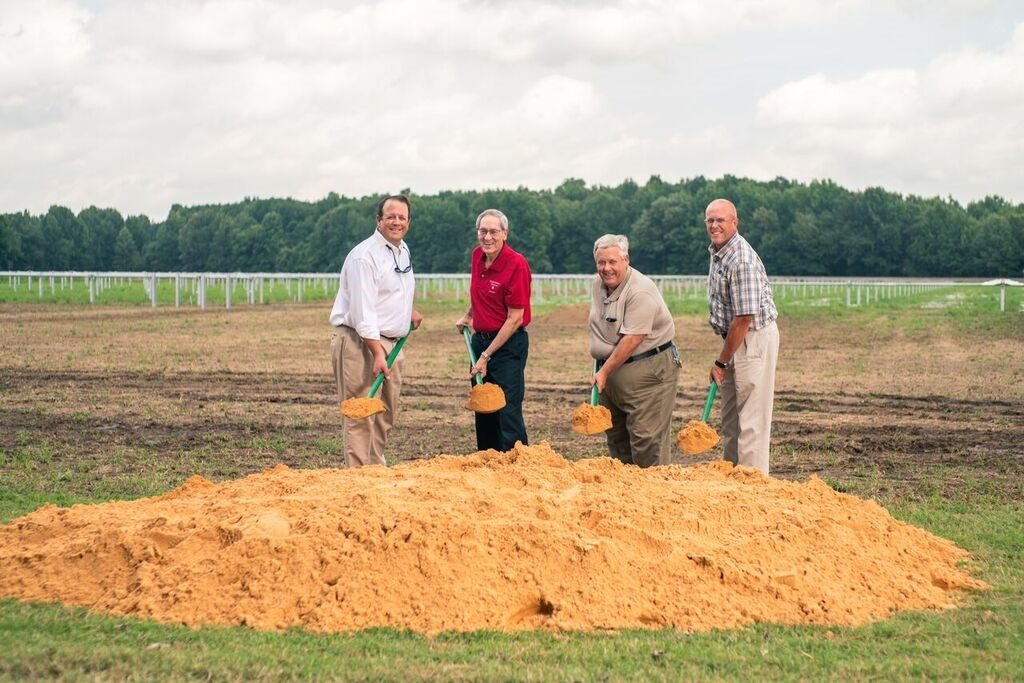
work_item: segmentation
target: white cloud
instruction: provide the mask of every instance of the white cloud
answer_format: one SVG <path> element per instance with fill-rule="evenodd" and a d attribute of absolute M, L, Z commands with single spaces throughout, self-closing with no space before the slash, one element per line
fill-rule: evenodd
<path fill-rule="evenodd" d="M 844 127 L 860 128 L 867 124 L 915 123 L 923 108 L 919 93 L 919 76 L 912 69 L 892 69 L 868 73 L 859 79 L 838 83 L 830 82 L 825 76 L 818 74 L 784 85 L 763 97 L 757 104 L 757 118 L 759 122 L 770 125 Z"/>
<path fill-rule="evenodd" d="M 82 62 L 89 55 L 92 45 L 86 30 L 92 15 L 71 2 L 56 0 L 39 0 L 31 3 L 5 2 L 0 8 L 0 95 L 38 83 L 60 78 L 66 70 Z"/>
<path fill-rule="evenodd" d="M 547 76 L 534 84 L 524 92 L 515 108 L 515 112 L 525 123 L 535 125 L 542 130 L 561 129 L 577 125 L 592 118 L 600 112 L 601 104 L 591 84 L 559 75 Z"/>
<path fill-rule="evenodd" d="M 995 192 L 1018 197 L 1024 178 L 1018 159 L 1024 150 L 1024 23 L 1016 28 L 1013 40 L 1003 48 L 983 51 L 972 46 L 936 56 L 921 69 L 888 69 L 868 72 L 857 78 L 841 81 L 816 75 L 783 85 L 764 96 L 757 104 L 757 120 L 764 134 L 777 142 L 767 147 L 760 166 L 773 166 L 780 173 L 802 177 L 828 177 L 857 186 L 872 184 L 919 194 L 942 194 L 939 187 L 957 187 L 961 194 L 977 197 Z"/>
<path fill-rule="evenodd" d="M 289 196 L 312 200 L 330 191 L 358 194 L 410 187 L 418 191 L 524 185 L 549 188 L 571 175 L 596 183 L 753 171 L 804 178 L 825 175 L 876 184 L 921 178 L 919 187 L 962 187 L 955 175 L 962 171 L 972 186 L 1005 193 L 1008 182 L 1024 187 L 1011 154 L 1020 154 L 1024 28 L 1005 49 L 960 41 L 925 64 L 858 67 L 845 61 L 837 78 L 831 61 L 801 72 L 788 83 L 755 86 L 743 79 L 757 70 L 779 36 L 828 36 L 850 24 L 873 30 L 874 16 L 892 3 L 882 0 L 722 0 L 593 0 L 569 3 L 552 0 L 372 0 L 344 2 L 253 0 L 113 0 L 95 2 L 0 0 L 0 157 L 19 173 L 0 182 L 0 212 L 95 204 L 162 218 L 172 203 L 233 202 L 244 196 Z M 954 9 L 962 18 L 985 12 L 989 2 L 903 0 L 906 15 Z"/>
<path fill-rule="evenodd" d="M 924 72 L 924 86 L 935 102 L 959 108 L 979 110 L 995 106 L 1019 107 L 1024 99 L 1024 24 L 1019 24 L 1015 29 L 1013 38 L 1005 50 L 998 52 L 987 52 L 971 47 L 937 57 Z"/>

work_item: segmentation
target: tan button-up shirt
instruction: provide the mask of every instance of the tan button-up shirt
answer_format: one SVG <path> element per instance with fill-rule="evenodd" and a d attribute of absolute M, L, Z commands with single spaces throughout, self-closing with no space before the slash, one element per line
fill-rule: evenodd
<path fill-rule="evenodd" d="M 673 340 L 675 333 L 674 321 L 655 283 L 649 278 L 630 266 L 623 281 L 613 291 L 608 292 L 599 276 L 595 275 L 592 284 L 592 302 L 589 320 L 591 332 L 590 352 L 593 358 L 603 360 L 608 358 L 623 335 L 644 335 L 644 339 L 634 352 L 634 356 Z"/>

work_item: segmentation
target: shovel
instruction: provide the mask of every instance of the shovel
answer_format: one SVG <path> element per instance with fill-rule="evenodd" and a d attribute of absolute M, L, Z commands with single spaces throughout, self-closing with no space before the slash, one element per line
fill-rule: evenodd
<path fill-rule="evenodd" d="M 502 388 L 494 383 L 485 383 L 481 373 L 475 373 L 475 385 L 471 388 L 468 401 L 465 405 L 465 409 L 484 414 L 497 412 L 507 404 Z M 471 362 L 471 367 L 476 365 L 477 359 L 471 345 L 471 334 L 468 327 L 464 326 L 462 330 Z"/>
<path fill-rule="evenodd" d="M 676 438 L 676 444 L 680 451 L 687 455 L 698 455 L 708 450 L 720 442 L 720 438 L 717 433 L 707 422 L 718 388 L 717 382 L 711 381 L 703 413 L 700 420 L 691 420 L 681 429 Z"/>
<path fill-rule="evenodd" d="M 384 372 L 379 372 L 370 389 L 367 397 L 356 397 L 347 399 L 341 403 L 341 411 L 346 418 L 353 419 L 364 419 L 372 415 L 385 412 L 386 408 L 381 400 L 375 397 L 384 381 Z M 407 334 L 396 342 L 386 359 L 387 367 L 391 367 L 408 338 Z M 414 327 L 410 326 L 410 333 Z"/>
<path fill-rule="evenodd" d="M 608 430 L 612 425 L 611 413 L 607 408 L 599 404 L 599 391 L 596 383 L 592 386 L 590 404 L 583 403 L 572 413 L 572 431 L 585 435 L 596 435 Z M 594 371 L 597 372 L 597 365 L 595 360 Z"/>

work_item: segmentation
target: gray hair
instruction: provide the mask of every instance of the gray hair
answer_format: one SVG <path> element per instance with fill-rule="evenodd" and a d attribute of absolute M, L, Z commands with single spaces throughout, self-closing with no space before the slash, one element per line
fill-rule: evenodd
<path fill-rule="evenodd" d="M 619 248 L 621 253 L 628 256 L 629 244 L 628 238 L 624 235 L 606 234 L 597 239 L 594 244 L 593 252 L 596 257 L 597 250 L 614 246 Z"/>
<path fill-rule="evenodd" d="M 479 229 L 482 220 L 488 216 L 493 216 L 498 218 L 503 230 L 508 231 L 509 225 L 506 215 L 496 209 L 487 209 L 480 213 L 476 220 L 476 228 Z"/>

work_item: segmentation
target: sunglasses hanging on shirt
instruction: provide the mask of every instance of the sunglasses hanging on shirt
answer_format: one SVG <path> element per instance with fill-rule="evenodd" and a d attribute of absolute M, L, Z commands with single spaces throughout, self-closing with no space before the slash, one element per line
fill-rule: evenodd
<path fill-rule="evenodd" d="M 405 269 L 399 267 L 395 251 L 392 247 L 388 246 L 389 251 L 393 257 L 394 263 L 394 272 L 401 274 L 405 274 L 410 272 L 412 268 L 411 259 L 411 256 L 410 259 L 409 265 L 404 268 Z"/>
<path fill-rule="evenodd" d="M 611 323 L 617 322 L 617 318 L 615 315 L 616 311 L 615 308 L 617 301 L 605 301 L 605 318 L 606 322 Z"/>

